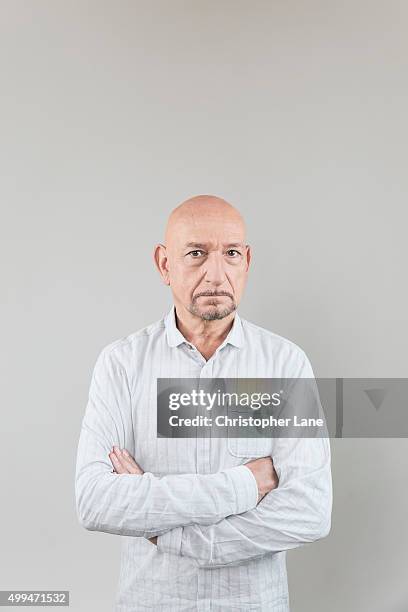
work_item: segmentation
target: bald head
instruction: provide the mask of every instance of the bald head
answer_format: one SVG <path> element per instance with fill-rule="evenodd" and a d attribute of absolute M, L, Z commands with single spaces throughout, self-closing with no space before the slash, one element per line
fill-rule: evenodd
<path fill-rule="evenodd" d="M 165 232 L 165 243 L 170 249 L 175 240 L 179 242 L 180 232 L 184 235 L 192 231 L 198 233 L 205 223 L 207 225 L 221 226 L 233 228 L 235 233 L 239 233 L 243 242 L 245 239 L 245 224 L 241 215 L 237 209 L 225 200 L 219 197 L 212 195 L 198 195 L 184 201 L 172 211 L 168 219 Z"/>

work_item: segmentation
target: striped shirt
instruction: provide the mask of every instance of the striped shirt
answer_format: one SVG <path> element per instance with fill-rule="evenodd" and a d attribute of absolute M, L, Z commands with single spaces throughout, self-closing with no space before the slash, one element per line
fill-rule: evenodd
<path fill-rule="evenodd" d="M 78 444 L 75 484 L 76 505 L 79 521 L 87 529 L 122 535 L 120 576 L 115 604 L 115 612 L 131 612 L 141 610 L 168 611 L 252 611 L 289 612 L 289 600 L 285 551 L 327 536 L 331 522 L 332 488 L 329 438 L 168 438 L 157 437 L 157 378 L 279 378 L 314 377 L 312 367 L 303 350 L 291 341 L 245 320 L 236 312 L 227 337 L 208 360 L 178 330 L 173 306 L 161 320 L 104 347 L 96 360 Z M 258 493 L 255 477 L 243 464 L 252 459 L 272 455 L 280 485 L 257 503 Z M 144 471 L 143 475 L 113 473 L 108 454 L 114 445 L 127 449 Z M 157 546 L 148 540 L 158 535 Z"/>

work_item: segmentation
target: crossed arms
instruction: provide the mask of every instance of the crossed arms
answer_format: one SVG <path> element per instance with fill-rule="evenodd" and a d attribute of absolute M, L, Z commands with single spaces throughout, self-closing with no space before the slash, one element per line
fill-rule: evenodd
<path fill-rule="evenodd" d="M 78 447 L 75 482 L 76 506 L 80 523 L 87 529 L 129 536 L 150 538 L 157 536 L 158 552 L 191 557 L 200 567 L 216 567 L 239 564 L 264 555 L 290 549 L 326 536 L 330 530 L 332 498 L 329 442 L 327 438 L 289 438 L 276 440 L 273 458 L 273 464 L 280 484 L 259 500 L 258 482 L 251 470 L 244 465 L 228 468 L 214 474 L 187 474 L 169 475 L 159 478 L 150 473 L 113 473 L 109 453 L 114 445 L 123 448 L 131 448 L 131 441 L 126 439 L 126 432 L 131 431 L 130 414 L 130 395 L 125 371 L 115 359 L 112 351 L 102 350 L 95 365 Z"/>

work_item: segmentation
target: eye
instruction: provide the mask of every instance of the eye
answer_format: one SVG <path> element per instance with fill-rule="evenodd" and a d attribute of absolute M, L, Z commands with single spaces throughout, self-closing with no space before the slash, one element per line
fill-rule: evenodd
<path fill-rule="evenodd" d="M 201 250 L 194 250 L 186 254 L 189 255 L 191 255 L 193 259 L 194 258 L 198 258 L 201 254 L 205 253 Z"/>
<path fill-rule="evenodd" d="M 231 257 L 236 257 L 242 254 L 237 250 L 235 249 L 229 249 L 227 252 L 227 254 Z"/>

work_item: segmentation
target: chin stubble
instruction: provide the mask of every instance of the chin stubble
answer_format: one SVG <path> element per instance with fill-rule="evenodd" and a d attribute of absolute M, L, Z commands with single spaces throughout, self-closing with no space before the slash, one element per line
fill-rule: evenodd
<path fill-rule="evenodd" d="M 201 319 L 209 321 L 222 319 L 230 314 L 236 310 L 236 305 L 232 297 L 228 294 L 223 294 L 203 293 L 196 296 L 193 300 L 188 309 L 190 313 L 201 318 Z M 197 306 L 196 299 L 201 296 L 216 297 L 219 295 L 227 295 L 231 300 L 231 306 L 223 308 L 222 310 L 218 310 L 216 306 L 213 310 L 206 312 L 201 311 L 199 307 Z"/>

